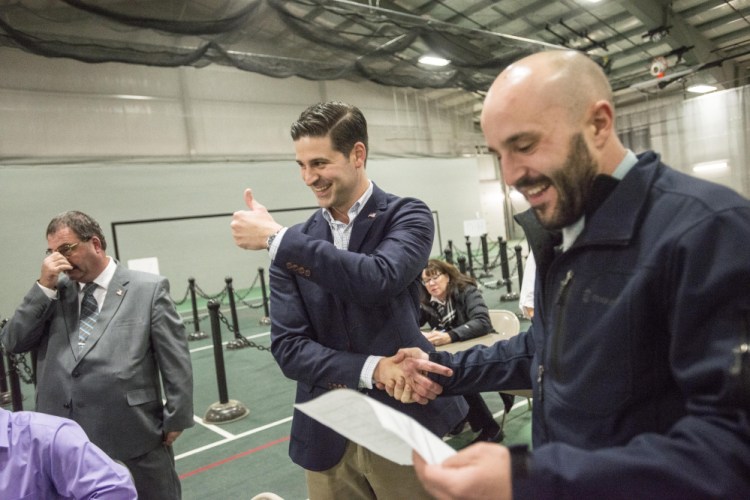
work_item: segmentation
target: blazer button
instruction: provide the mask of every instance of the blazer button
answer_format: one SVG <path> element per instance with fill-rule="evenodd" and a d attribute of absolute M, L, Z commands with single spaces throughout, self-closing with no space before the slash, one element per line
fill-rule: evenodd
<path fill-rule="evenodd" d="M 65 403 L 64 405 L 63 403 L 63 407 L 66 409 L 70 409 L 70 405 L 69 403 Z"/>
<path fill-rule="evenodd" d="M 74 371 L 72 374 L 72 375 L 74 378 L 78 378 L 80 375 L 81 374 L 77 371 Z"/>

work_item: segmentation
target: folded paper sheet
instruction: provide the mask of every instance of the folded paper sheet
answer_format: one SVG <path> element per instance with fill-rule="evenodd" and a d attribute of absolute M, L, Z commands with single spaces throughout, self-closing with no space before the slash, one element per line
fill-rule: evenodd
<path fill-rule="evenodd" d="M 385 458 L 401 465 L 412 465 L 412 449 L 416 451 L 429 463 L 440 463 L 451 455 L 456 454 L 455 450 L 412 418 L 356 391 L 349 389 L 338 389 L 329 392 L 309 402 L 295 405 L 297 409 L 356 443 Z"/>

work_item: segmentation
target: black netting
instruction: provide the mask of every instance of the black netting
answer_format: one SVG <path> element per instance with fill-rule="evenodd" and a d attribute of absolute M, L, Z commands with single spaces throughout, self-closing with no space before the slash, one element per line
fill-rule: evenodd
<path fill-rule="evenodd" d="M 471 91 L 486 90 L 498 72 L 514 59 L 538 50 L 539 45 L 478 30 L 465 29 L 413 15 L 380 9 L 349 1 L 321 0 L 129 0 L 122 1 L 65 0 L 61 1 L 17 2 L 0 6 L 0 46 L 11 46 L 48 57 L 65 57 L 87 62 L 118 62 L 156 66 L 205 66 L 212 63 L 232 66 L 273 77 L 297 76 L 311 80 L 368 79 L 385 85 L 421 88 L 461 88 Z M 448 58 L 454 63 L 442 68 L 427 67 L 417 63 L 417 58 L 427 52 Z"/>

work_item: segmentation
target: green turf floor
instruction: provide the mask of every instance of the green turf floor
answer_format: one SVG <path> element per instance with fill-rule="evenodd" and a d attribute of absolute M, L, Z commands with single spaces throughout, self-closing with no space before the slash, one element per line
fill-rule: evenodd
<path fill-rule="evenodd" d="M 232 407 L 249 409 L 248 415 L 238 420 L 218 425 L 209 425 L 202 422 L 206 412 L 220 402 L 220 397 L 210 320 L 204 307 L 206 300 L 200 299 L 199 328 L 194 327 L 189 299 L 178 307 L 185 318 L 188 333 L 200 331 L 208 335 L 206 339 L 192 340 L 190 345 L 194 374 L 194 404 L 197 424 L 184 432 L 174 445 L 178 472 L 182 481 L 184 500 L 224 499 L 233 498 L 248 499 L 264 491 L 274 492 L 287 500 L 307 498 L 303 469 L 290 462 L 287 452 L 295 384 L 284 377 L 269 351 L 251 347 L 221 350 L 226 376 L 227 395 Z M 242 301 L 237 301 L 237 317 L 240 333 L 262 348 L 270 346 L 269 327 L 263 320 L 264 315 L 259 292 L 247 294 Z M 530 443 L 530 414 L 526 400 L 517 399 L 517 403 L 505 422 L 505 444 Z M 233 321 L 225 298 L 220 310 L 223 319 L 220 323 L 223 343 L 234 340 L 235 336 L 228 327 Z M 500 302 L 501 291 L 485 289 L 484 294 L 490 308 L 516 309 L 517 302 Z M 497 393 L 485 393 L 484 397 L 497 419 L 501 420 L 502 401 Z M 455 449 L 464 446 L 474 437 L 470 430 L 448 441 Z M 24 409 L 33 411 L 33 388 L 23 383 Z"/>

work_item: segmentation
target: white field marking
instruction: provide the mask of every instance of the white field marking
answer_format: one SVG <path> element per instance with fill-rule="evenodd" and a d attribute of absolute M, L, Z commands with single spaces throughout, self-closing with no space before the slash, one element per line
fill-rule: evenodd
<path fill-rule="evenodd" d="M 222 445 L 227 443 L 268 429 L 291 421 L 292 417 L 291 416 L 236 435 L 229 435 L 232 436 L 221 440 L 189 451 L 181 454 L 175 457 L 175 460 L 179 460 L 187 457 Z M 196 421 L 202 424 L 202 419 L 195 417 Z"/>

